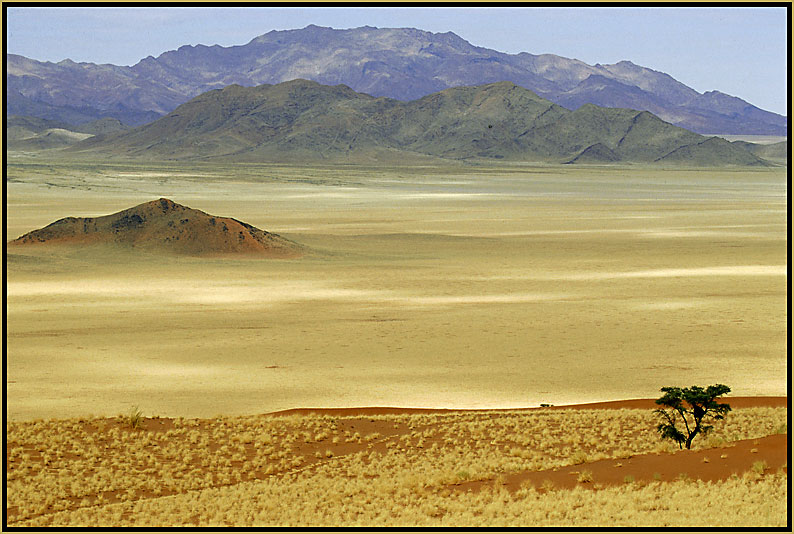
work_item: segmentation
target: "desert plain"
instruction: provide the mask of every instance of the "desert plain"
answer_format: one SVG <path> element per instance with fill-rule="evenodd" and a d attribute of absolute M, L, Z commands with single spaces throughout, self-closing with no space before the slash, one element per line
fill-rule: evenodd
<path fill-rule="evenodd" d="M 154 250 L 34 245 L 6 248 L 6 441 L 10 515 L 17 524 L 175 524 L 174 510 L 228 503 L 181 517 L 183 524 L 385 524 L 695 524 L 699 518 L 684 516 L 679 523 L 663 507 L 641 517 L 590 516 L 618 497 L 579 488 L 564 489 L 583 515 L 522 516 L 527 499 L 565 502 L 554 486 L 458 491 L 461 482 L 493 479 L 523 470 L 550 470 L 597 459 L 617 463 L 636 454 L 670 453 L 655 433 L 650 409 L 620 412 L 626 422 L 610 433 L 614 418 L 597 410 L 577 412 L 578 424 L 557 421 L 550 437 L 543 412 L 508 412 L 496 422 L 484 412 L 466 417 L 467 430 L 457 430 L 447 414 L 260 415 L 288 409 L 376 407 L 515 410 L 529 407 L 657 397 L 661 386 L 725 383 L 740 397 L 784 397 L 787 393 L 787 169 L 695 169 L 624 166 L 480 165 L 408 166 L 86 162 L 16 156 L 7 159 L 5 218 L 8 241 L 66 216 L 97 217 L 162 197 L 214 215 L 233 217 L 301 244 L 303 256 L 290 259 L 178 256 Z M 126 443 L 160 447 L 161 454 L 118 460 L 92 490 L 60 485 L 53 503 L 22 490 L 35 478 L 56 480 L 37 445 L 46 436 L 59 436 L 63 452 L 51 461 L 69 463 L 75 476 L 79 460 L 106 429 L 105 451 Z M 787 466 L 735 466 L 735 478 L 720 483 L 737 500 L 767 494 L 751 513 L 700 517 L 705 523 L 785 525 Z M 236 468 L 209 478 L 163 483 L 167 491 L 150 488 L 141 473 L 167 465 L 166 443 L 174 441 L 205 445 Z M 703 448 L 787 433 L 785 400 L 770 407 L 737 408 Z M 342 497 L 332 514 L 285 515 L 261 505 L 249 514 L 234 504 L 267 494 L 307 506 L 328 496 L 366 493 L 368 485 L 400 509 L 389 516 L 375 499 L 347 515 Z M 700 482 L 672 474 L 663 479 L 685 500 L 704 492 Z M 348 489 L 316 493 L 312 476 L 335 480 L 335 465 L 345 470 Z M 531 434 L 501 435 L 520 426 L 554 441 L 533 443 Z M 654 476 L 637 492 L 670 493 Z M 143 430 L 118 415 L 133 411 L 147 417 Z M 455 463 L 469 454 L 482 460 L 473 467 Z M 417 445 L 423 437 L 437 446 L 433 453 Z M 240 424 L 234 440 L 220 435 Z M 345 433 L 345 417 L 358 417 Z M 421 499 L 424 492 L 448 504 Z M 480 505 L 485 515 L 466 516 Z M 383 478 L 392 467 L 401 475 Z"/>

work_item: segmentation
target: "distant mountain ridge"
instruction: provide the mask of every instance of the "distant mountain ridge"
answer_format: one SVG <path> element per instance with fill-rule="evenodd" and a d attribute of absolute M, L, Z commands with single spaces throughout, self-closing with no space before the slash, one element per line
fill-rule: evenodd
<path fill-rule="evenodd" d="M 26 116 L 8 116 L 6 120 L 6 150 L 33 151 L 52 149 L 59 149 L 95 135 L 104 134 L 128 130 L 129 128 L 116 119 L 106 118 L 75 126 L 56 121 Z"/>
<path fill-rule="evenodd" d="M 359 28 L 340 30 L 311 25 L 299 30 L 271 31 L 239 46 L 183 46 L 155 57 L 150 56 L 131 67 L 62 61 L 58 63 L 41 62 L 8 53 L 6 82 L 7 114 L 26 115 L 77 123 L 108 116 L 132 125 L 141 125 L 169 112 L 200 93 L 234 84 L 245 86 L 275 84 L 295 79 L 309 79 L 325 85 L 345 84 L 358 92 L 410 101 L 448 88 L 510 81 L 564 107 L 575 109 L 585 103 L 650 111 L 673 124 L 701 133 L 787 135 L 787 118 L 760 109 L 740 99 L 715 91 L 701 94 L 667 75 L 626 61 L 611 65 L 591 64 L 550 54 L 508 54 L 473 45 L 451 32 L 435 33 L 409 28 Z"/>
<path fill-rule="evenodd" d="M 707 138 L 670 124 L 646 111 L 600 107 L 588 103 L 572 112 L 510 82 L 447 89 L 409 102 L 357 93 L 345 85 L 325 86 L 308 80 L 295 80 L 275 85 L 248 87 L 234 85 L 202 94 L 157 121 L 126 132 L 93 137 L 67 148 L 72 155 L 173 160 L 232 159 L 236 161 L 384 161 L 390 158 L 405 161 L 425 158 L 545 161 L 560 163 L 667 162 L 701 165 L 768 165 L 746 148 L 718 138 Z"/>

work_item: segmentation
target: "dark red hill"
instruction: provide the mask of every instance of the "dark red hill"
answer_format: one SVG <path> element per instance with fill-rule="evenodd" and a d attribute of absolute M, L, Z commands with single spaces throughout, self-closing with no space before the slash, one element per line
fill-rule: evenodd
<path fill-rule="evenodd" d="M 232 218 L 212 216 L 202 211 L 183 206 L 165 198 L 161 198 L 106 216 L 86 218 L 67 217 L 54 222 L 43 228 L 28 233 L 8 243 L 13 246 L 42 244 L 81 245 L 110 243 L 124 246 L 193 256 L 212 255 L 260 255 L 270 257 L 293 257 L 301 254 L 300 246 L 276 234 L 267 232 Z"/>

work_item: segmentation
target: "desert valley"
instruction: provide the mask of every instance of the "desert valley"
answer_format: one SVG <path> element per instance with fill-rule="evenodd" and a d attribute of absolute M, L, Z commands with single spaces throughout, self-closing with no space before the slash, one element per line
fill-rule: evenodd
<path fill-rule="evenodd" d="M 570 105 L 583 90 L 545 82 L 545 95 L 508 80 L 429 90 L 402 100 L 309 80 L 237 82 L 191 95 L 185 90 L 168 110 L 140 108 L 115 118 L 68 123 L 77 110 L 9 92 L 7 103 L 44 114 L 6 117 L 5 379 L 6 527 L 79 526 L 479 526 L 786 527 L 788 518 L 788 140 L 777 119 L 754 112 L 751 134 L 703 135 L 631 106 Z M 731 411 L 684 451 L 657 431 L 660 387 L 729 384 Z M 661 113 L 738 129 L 738 115 L 694 113 L 696 94 Z M 58 70 L 7 57 L 7 64 L 45 78 Z M 628 67 L 600 66 L 582 76 L 616 76 Z"/>

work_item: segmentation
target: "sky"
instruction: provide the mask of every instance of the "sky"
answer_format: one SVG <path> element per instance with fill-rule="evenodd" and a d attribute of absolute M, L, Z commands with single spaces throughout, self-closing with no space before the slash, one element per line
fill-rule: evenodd
<path fill-rule="evenodd" d="M 299 29 L 311 24 L 342 29 L 367 25 L 378 27 L 412 27 L 433 32 L 453 32 L 474 45 L 509 53 L 554 54 L 591 63 L 607 64 L 625 60 L 665 73 L 700 92 L 716 90 L 741 98 L 761 108 L 786 115 L 788 91 L 787 56 L 789 49 L 786 7 L 658 7 L 359 7 L 293 7 L 7 7 L 6 51 L 42 61 L 71 61 L 133 65 L 143 58 L 187 45 L 241 45 L 271 30 Z"/>

